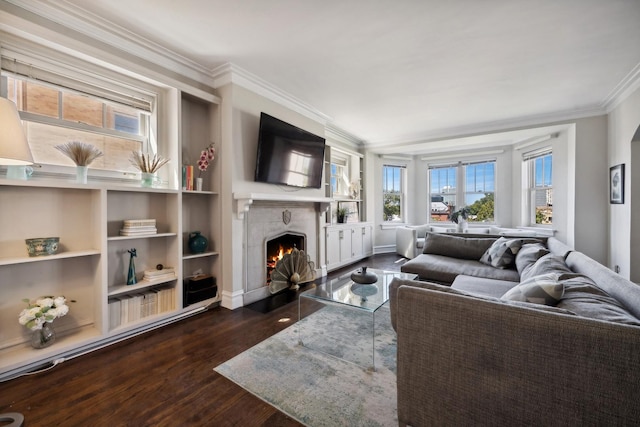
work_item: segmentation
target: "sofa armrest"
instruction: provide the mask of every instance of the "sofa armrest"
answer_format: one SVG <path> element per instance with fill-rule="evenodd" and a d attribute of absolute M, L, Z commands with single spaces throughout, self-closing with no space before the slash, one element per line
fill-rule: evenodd
<path fill-rule="evenodd" d="M 416 248 L 418 230 L 416 228 L 404 226 L 396 227 L 396 252 L 400 255 L 406 258 L 412 259 L 416 256 L 417 246 Z"/>
<path fill-rule="evenodd" d="M 453 294 L 411 286 L 398 286 L 397 291 L 397 356 L 398 418 L 401 425 L 577 425 L 635 424 L 640 417 L 640 340 L 640 328 L 589 319 L 526 306 L 506 304 L 497 300 Z"/>

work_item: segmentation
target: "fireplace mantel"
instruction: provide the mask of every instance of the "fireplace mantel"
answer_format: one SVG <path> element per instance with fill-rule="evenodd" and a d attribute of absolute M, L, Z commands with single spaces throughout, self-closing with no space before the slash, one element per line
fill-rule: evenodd
<path fill-rule="evenodd" d="M 315 197 L 279 194 L 273 193 L 234 193 L 233 197 L 236 201 L 237 213 L 238 219 L 244 219 L 244 212 L 248 212 L 254 201 L 272 201 L 295 202 L 320 203 L 320 212 L 325 212 L 329 207 L 332 200 L 331 198 L 323 197 Z"/>

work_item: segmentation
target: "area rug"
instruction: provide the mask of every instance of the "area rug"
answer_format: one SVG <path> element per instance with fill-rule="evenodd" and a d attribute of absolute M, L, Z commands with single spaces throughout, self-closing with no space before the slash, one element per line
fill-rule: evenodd
<path fill-rule="evenodd" d="M 330 355 L 318 349 L 337 354 L 356 362 L 369 360 L 372 351 L 370 321 L 370 315 L 363 315 L 355 310 L 327 306 L 237 356 L 218 366 L 214 370 L 303 424 L 311 427 L 330 426 L 397 426 L 396 379 L 396 335 L 391 327 L 388 306 L 383 306 L 376 314 L 375 343 L 375 371 Z M 299 343 L 299 329 L 303 332 L 302 338 L 314 336 L 316 340 L 313 349 Z"/>

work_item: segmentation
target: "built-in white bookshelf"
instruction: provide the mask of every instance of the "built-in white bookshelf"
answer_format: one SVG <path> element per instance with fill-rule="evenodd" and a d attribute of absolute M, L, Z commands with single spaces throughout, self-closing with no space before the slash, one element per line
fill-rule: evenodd
<path fill-rule="evenodd" d="M 220 232 L 219 169 L 214 161 L 205 174 L 204 191 L 183 191 L 178 184 L 169 186 L 176 188 L 144 188 L 138 185 L 103 182 L 80 184 L 60 179 L 35 178 L 28 180 L 11 180 L 0 176 L 0 316 L 0 380 L 8 379 L 58 360 L 77 355 L 189 315 L 219 301 L 219 294 L 186 307 L 183 303 L 184 280 L 197 271 L 215 277 L 220 290 L 222 285 L 219 245 Z M 180 176 L 182 163 L 195 163 L 197 154 L 211 142 L 220 141 L 218 98 L 202 100 L 177 92 L 179 100 L 175 113 L 174 147 L 167 150 L 179 156 L 165 176 Z M 33 349 L 30 344 L 31 331 L 18 323 L 18 315 L 25 306 L 24 298 L 32 300 L 47 295 L 65 295 L 70 309 L 69 314 L 53 321 L 57 341 L 45 349 Z M 24 239 L 35 237 L 60 237 L 58 254 L 29 258 Z M 125 236 L 120 234 L 124 220 L 155 219 L 157 233 Z M 198 230 L 209 239 L 209 248 L 204 253 L 192 254 L 188 251 L 188 234 Z M 174 268 L 175 278 L 144 279 L 144 271 L 159 266 Z M 130 248 L 136 248 L 135 264 L 137 284 L 127 285 Z"/>

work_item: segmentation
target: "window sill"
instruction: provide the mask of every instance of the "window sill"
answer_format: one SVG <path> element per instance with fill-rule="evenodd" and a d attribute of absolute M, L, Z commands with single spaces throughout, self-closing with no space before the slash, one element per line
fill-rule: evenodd
<path fill-rule="evenodd" d="M 399 223 L 393 222 L 384 222 L 380 224 L 380 228 L 381 230 L 385 230 L 394 229 L 401 226 L 407 226 L 408 224 L 404 222 Z"/>

